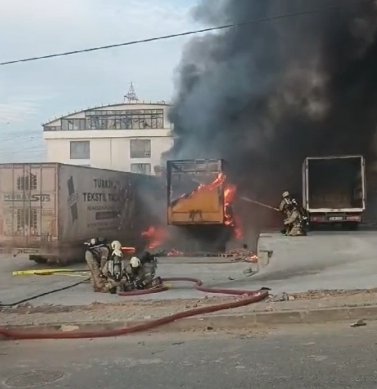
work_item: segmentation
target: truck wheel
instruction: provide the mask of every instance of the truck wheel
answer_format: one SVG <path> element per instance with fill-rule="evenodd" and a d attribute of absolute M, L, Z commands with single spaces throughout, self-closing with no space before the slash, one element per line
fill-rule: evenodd
<path fill-rule="evenodd" d="M 47 258 L 46 258 L 39 256 L 34 255 L 30 255 L 29 258 L 31 260 L 37 263 L 38 264 L 46 264 L 47 262 Z"/>
<path fill-rule="evenodd" d="M 352 222 L 348 223 L 348 230 L 353 231 L 354 231 L 358 230 L 359 224 L 358 222 Z"/>

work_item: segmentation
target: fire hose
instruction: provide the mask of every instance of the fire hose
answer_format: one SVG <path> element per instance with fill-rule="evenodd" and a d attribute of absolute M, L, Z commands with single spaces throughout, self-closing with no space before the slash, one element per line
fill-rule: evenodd
<path fill-rule="evenodd" d="M 234 301 L 204 307 L 196 308 L 166 316 L 162 318 L 131 326 L 110 330 L 88 331 L 61 332 L 57 331 L 45 332 L 27 332 L 14 330 L 10 330 L 0 327 L 0 336 L 10 339 L 72 339 L 95 338 L 111 337 L 131 334 L 144 331 L 150 330 L 181 319 L 198 315 L 210 313 L 244 306 L 261 301 L 268 296 L 268 290 L 260 290 L 256 291 L 213 288 L 204 286 L 201 280 L 193 278 L 181 277 L 176 277 L 172 278 L 165 278 L 161 280 L 164 282 L 193 282 L 195 289 L 208 293 L 224 294 L 238 296 L 242 296 L 242 298 Z M 161 286 L 151 289 L 118 293 L 122 296 L 128 296 L 143 295 L 165 291 L 169 288 L 162 284 Z"/>
<path fill-rule="evenodd" d="M 247 197 L 245 196 L 240 196 L 241 200 L 258 205 L 265 208 L 279 212 L 281 211 L 277 208 L 261 202 Z"/>

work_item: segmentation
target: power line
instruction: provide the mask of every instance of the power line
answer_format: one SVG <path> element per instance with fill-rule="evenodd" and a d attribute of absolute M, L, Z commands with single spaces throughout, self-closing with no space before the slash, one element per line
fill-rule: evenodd
<path fill-rule="evenodd" d="M 329 11 L 343 8 L 345 6 L 334 6 L 313 10 L 301 11 L 273 16 L 255 19 L 243 22 L 211 27 L 207 28 L 160 36 L 142 39 L 120 43 L 94 47 L 90 48 L 70 51 L 46 55 L 26 58 L 1 62 L 0 61 L 0 66 L 9 65 L 17 63 L 34 61 L 78 54 L 114 48 L 119 47 L 128 46 L 151 42 L 198 34 L 201 33 L 228 29 L 246 26 L 247 25 L 278 20 L 288 18 L 322 13 Z"/>

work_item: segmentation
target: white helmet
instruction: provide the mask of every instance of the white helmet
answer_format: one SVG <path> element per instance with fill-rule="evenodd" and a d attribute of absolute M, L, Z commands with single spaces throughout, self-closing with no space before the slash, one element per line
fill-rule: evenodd
<path fill-rule="evenodd" d="M 120 251 L 122 246 L 120 242 L 118 241 L 113 241 L 111 244 L 111 248 L 115 251 L 116 249 L 116 251 Z"/>
<path fill-rule="evenodd" d="M 290 195 L 291 194 L 287 191 L 285 191 L 284 193 L 283 191 L 282 197 L 285 198 L 289 197 Z"/>
<path fill-rule="evenodd" d="M 132 257 L 130 261 L 130 264 L 132 268 L 136 268 L 140 266 L 141 266 L 141 262 L 139 258 L 137 257 Z"/>

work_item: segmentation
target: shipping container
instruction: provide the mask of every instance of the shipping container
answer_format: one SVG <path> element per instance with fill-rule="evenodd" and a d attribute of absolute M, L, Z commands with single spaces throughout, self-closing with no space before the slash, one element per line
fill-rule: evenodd
<path fill-rule="evenodd" d="M 366 207 L 365 163 L 364 157 L 358 155 L 348 155 L 344 156 L 309 157 L 304 160 L 302 173 L 303 181 L 303 206 L 309 215 L 309 220 L 311 224 L 320 223 L 344 223 L 355 225 L 361 222 L 363 213 Z"/>
<path fill-rule="evenodd" d="M 224 173 L 224 160 L 175 160 L 167 162 L 168 210 L 168 225 L 220 225 L 224 224 L 224 182 L 220 179 Z"/>
<path fill-rule="evenodd" d="M 38 262 L 68 262 L 82 258 L 83 242 L 93 237 L 101 236 L 111 240 L 116 239 L 128 244 L 137 244 L 143 230 L 149 223 L 151 218 L 161 217 L 164 212 L 163 201 L 157 201 L 161 198 L 162 186 L 156 177 L 123 172 L 54 163 L 0 164 L 0 247 L 4 251 L 11 251 L 15 254 L 26 254 Z"/>

